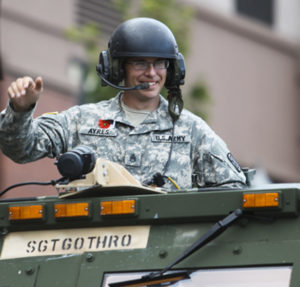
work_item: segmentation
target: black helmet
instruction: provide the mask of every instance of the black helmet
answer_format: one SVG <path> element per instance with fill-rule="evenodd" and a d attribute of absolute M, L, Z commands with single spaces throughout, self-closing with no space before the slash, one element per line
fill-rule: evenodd
<path fill-rule="evenodd" d="M 108 50 L 100 52 L 99 63 L 97 69 L 105 79 L 114 84 L 120 83 L 124 77 L 124 67 L 123 69 L 124 58 L 131 57 L 150 57 L 171 59 L 168 71 L 165 86 L 168 87 L 176 85 L 180 85 L 184 84 L 185 70 L 183 55 L 179 53 L 177 44 L 174 35 L 166 25 L 159 21 L 151 18 L 133 18 L 121 24 L 116 28 L 111 37 L 108 46 Z"/>
<path fill-rule="evenodd" d="M 119 26 L 116 29 L 113 33 L 108 46 L 112 58 L 131 57 L 154 57 L 161 58 L 176 59 L 178 55 L 178 47 L 175 39 L 169 28 L 161 22 L 150 18 L 134 18 L 123 23 Z"/>

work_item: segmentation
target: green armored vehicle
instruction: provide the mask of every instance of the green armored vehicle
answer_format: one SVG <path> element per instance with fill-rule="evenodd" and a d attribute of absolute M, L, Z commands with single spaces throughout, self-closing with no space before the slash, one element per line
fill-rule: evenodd
<path fill-rule="evenodd" d="M 299 214 L 300 184 L 288 185 L 271 185 L 265 188 L 227 189 L 196 189 L 171 192 L 137 185 L 127 172 L 114 164 L 102 160 L 97 163 L 95 168 L 83 178 L 57 184 L 60 195 L 56 197 L 13 199 L 5 199 L 0 202 L 0 287 L 50 287 L 59 286 L 70 287 L 131 286 L 199 286 L 212 287 L 221 286 L 298 287 L 300 283 L 300 219 Z"/>

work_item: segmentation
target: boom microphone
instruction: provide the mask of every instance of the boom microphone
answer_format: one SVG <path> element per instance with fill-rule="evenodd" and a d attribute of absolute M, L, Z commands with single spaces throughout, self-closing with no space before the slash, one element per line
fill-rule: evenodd
<path fill-rule="evenodd" d="M 142 84 L 131 87 L 128 87 L 116 85 L 108 81 L 102 73 L 102 69 L 101 65 L 97 65 L 96 70 L 98 75 L 102 80 L 104 82 L 108 85 L 114 88 L 122 90 L 136 90 L 147 89 L 151 86 L 147 83 L 142 83 Z"/>

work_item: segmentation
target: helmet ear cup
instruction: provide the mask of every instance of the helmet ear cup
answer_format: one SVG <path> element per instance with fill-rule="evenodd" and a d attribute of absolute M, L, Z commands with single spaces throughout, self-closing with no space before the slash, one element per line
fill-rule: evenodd
<path fill-rule="evenodd" d="M 123 65 L 124 63 L 124 59 L 118 58 L 110 58 L 111 76 L 111 82 L 114 84 L 119 84 L 124 78 L 124 69 Z"/>
<path fill-rule="evenodd" d="M 167 75 L 166 79 L 165 86 L 167 89 L 172 87 L 182 85 L 184 84 L 185 72 L 185 64 L 183 55 L 180 53 L 178 53 L 178 55 L 176 59 L 170 61 L 170 64 L 167 71 Z"/>
<path fill-rule="evenodd" d="M 123 62 L 121 59 L 115 58 L 117 59 L 112 59 L 110 55 L 109 50 L 105 50 L 100 53 L 99 58 L 99 63 L 96 68 L 97 72 L 102 75 L 105 79 L 114 84 L 118 84 L 122 81 L 124 77 L 124 73 Z M 103 81 L 101 82 L 102 86 L 106 86 L 107 84 Z"/>
<path fill-rule="evenodd" d="M 107 80 L 109 81 L 110 75 L 110 68 L 109 59 L 107 51 L 102 51 L 99 56 L 99 63 L 96 68 L 98 75 L 103 77 Z M 102 86 L 107 86 L 107 84 L 102 80 L 101 82 Z"/>

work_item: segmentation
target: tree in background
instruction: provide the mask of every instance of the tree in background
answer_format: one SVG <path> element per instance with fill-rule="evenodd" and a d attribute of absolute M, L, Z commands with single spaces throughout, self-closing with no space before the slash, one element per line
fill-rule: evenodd
<path fill-rule="evenodd" d="M 136 17 L 149 17 L 154 18 L 166 24 L 172 31 L 177 41 L 180 52 L 185 56 L 188 52 L 188 41 L 191 22 L 194 16 L 192 8 L 186 5 L 180 4 L 175 0 L 130 0 L 126 1 L 122 0 L 113 0 L 114 5 L 119 11 L 124 20 Z M 101 82 L 96 73 L 95 67 L 99 56 L 99 52 L 108 47 L 101 48 L 99 41 L 101 38 L 101 27 L 95 23 L 91 23 L 80 28 L 72 28 L 66 31 L 68 38 L 74 41 L 81 43 L 84 47 L 87 54 L 87 62 L 85 66 L 85 71 L 83 79 L 83 86 L 82 91 L 84 95 L 84 102 L 96 102 L 111 98 L 116 95 L 116 90 L 107 86 L 102 88 Z M 210 97 L 205 85 L 200 81 L 188 89 L 188 95 L 184 95 L 186 107 L 203 118 L 207 120 L 207 107 L 210 102 Z M 162 92 L 163 96 L 168 95 L 164 88 Z"/>
<path fill-rule="evenodd" d="M 101 85 L 101 81 L 96 72 L 96 65 L 98 62 L 99 55 L 102 50 L 106 49 L 106 47 L 101 48 L 101 44 L 99 39 L 101 39 L 101 29 L 97 23 L 90 23 L 78 28 L 71 28 L 66 31 L 66 36 L 72 41 L 80 43 L 84 48 L 87 57 L 86 62 L 81 63 L 81 67 L 83 75 L 82 78 L 82 85 L 83 85 L 81 93 L 82 93 L 80 101 L 84 103 L 93 102 L 97 102 L 103 100 L 110 99 L 116 95 L 116 90 L 108 86 L 103 88 Z"/>

